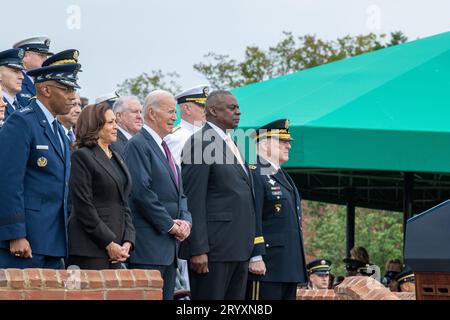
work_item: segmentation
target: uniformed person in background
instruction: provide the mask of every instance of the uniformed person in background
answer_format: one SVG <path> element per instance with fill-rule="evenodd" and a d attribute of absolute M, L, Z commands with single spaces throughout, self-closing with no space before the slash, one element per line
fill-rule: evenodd
<path fill-rule="evenodd" d="M 104 102 L 108 103 L 112 108 L 114 104 L 120 97 L 120 95 L 116 92 L 112 92 L 100 96 L 96 98 L 95 103 L 96 104 L 98 104 Z"/>
<path fill-rule="evenodd" d="M 254 300 L 296 300 L 296 290 L 298 285 L 307 282 L 301 221 L 301 199 L 295 183 L 281 165 L 288 161 L 292 138 L 289 132 L 288 119 L 281 119 L 272 122 L 256 130 L 254 137 L 256 141 L 258 157 L 256 165 L 250 165 L 249 168 L 254 180 L 256 217 L 256 236 L 254 240 L 254 248 L 249 266 L 249 279 L 247 289 L 247 298 Z"/>
<path fill-rule="evenodd" d="M 179 107 L 181 119 L 179 125 L 175 127 L 172 133 L 165 138 L 165 140 L 168 145 L 177 164 L 180 165 L 180 159 L 182 150 L 187 140 L 197 131 L 202 128 L 202 127 L 206 121 L 205 106 L 206 99 L 208 96 L 210 89 L 209 85 L 200 85 L 182 92 L 175 96 Z"/>
<path fill-rule="evenodd" d="M 41 67 L 43 62 L 53 53 L 49 52 L 50 43 L 50 39 L 45 36 L 37 36 L 29 38 L 20 41 L 14 44 L 12 48 L 19 48 L 24 50 L 25 52 L 23 60 L 23 64 L 25 69 L 24 71 L 30 71 Z M 33 79 L 24 72 L 23 73 L 24 79 L 22 85 L 21 91 L 17 95 L 17 99 L 19 103 L 23 106 L 27 106 L 30 99 L 36 95 L 36 91 Z"/>
<path fill-rule="evenodd" d="M 5 123 L 0 134 L 0 144 L 5 152 L 0 153 L 0 166 L 2 170 L 2 179 L 0 179 L 0 247 L 0 268 L 46 268 L 59 269 L 64 267 L 62 260 L 67 254 L 67 203 L 70 156 L 69 145 L 62 129 L 55 116 L 68 113 L 72 106 L 75 98 L 75 90 L 79 87 L 76 81 L 80 66 L 78 62 L 44 67 L 30 71 L 29 75 L 34 77 L 37 94 L 28 106 L 12 114 Z"/>
<path fill-rule="evenodd" d="M 3 99 L 3 95 L 1 83 L 0 84 L 0 130 L 2 126 L 3 126 L 5 113 L 6 108 L 6 104 Z"/>
<path fill-rule="evenodd" d="M 23 68 L 22 60 L 24 55 L 24 49 L 8 49 L 8 50 L 0 52 L 0 80 L 2 84 L 3 92 L 3 98 L 6 105 L 4 120 L 5 120 L 14 112 L 22 108 L 22 105 L 16 100 L 16 94 L 21 90 L 24 77 L 22 72 Z"/>
<path fill-rule="evenodd" d="M 330 279 L 331 261 L 326 259 L 317 259 L 306 265 L 308 276 L 308 288 L 313 290 L 322 289 L 328 289 L 330 285 Z"/>
<path fill-rule="evenodd" d="M 398 285 L 398 291 L 401 292 L 415 292 L 415 276 L 413 272 L 410 268 L 406 267 L 402 272 L 398 273 L 394 279 L 394 280 Z"/>

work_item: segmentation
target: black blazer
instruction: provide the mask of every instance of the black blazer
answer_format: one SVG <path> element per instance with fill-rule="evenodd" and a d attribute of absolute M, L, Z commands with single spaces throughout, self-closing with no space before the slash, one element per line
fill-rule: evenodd
<path fill-rule="evenodd" d="M 123 133 L 119 130 L 117 130 L 117 141 L 111 145 L 111 149 L 116 152 L 123 156 L 124 149 L 126 144 L 128 141 L 128 140 Z"/>
<path fill-rule="evenodd" d="M 126 178 L 125 186 L 120 184 L 114 167 L 104 152 L 98 145 L 92 148 L 83 147 L 73 152 L 71 168 L 70 185 L 72 208 L 68 229 L 69 237 L 69 255 L 104 258 L 108 257 L 105 247 L 112 241 L 121 244 L 126 241 L 131 242 L 134 247 L 135 237 L 135 231 L 127 202 L 131 189 L 131 178 L 127 167 L 118 153 L 114 152 L 114 156 L 118 159 Z"/>
<path fill-rule="evenodd" d="M 206 124 L 203 128 L 195 133 L 184 146 L 182 158 L 182 170 L 185 192 L 188 199 L 188 208 L 192 215 L 193 223 L 190 236 L 181 244 L 180 257 L 188 260 L 192 255 L 208 254 L 209 262 L 222 262 L 245 261 L 250 258 L 253 247 L 255 231 L 255 215 L 254 198 L 251 174 L 245 172 L 223 140 L 219 135 L 210 125 Z M 200 155 L 212 154 L 212 149 L 215 149 L 215 159 L 206 159 Z M 198 159 L 201 163 L 195 163 Z"/>

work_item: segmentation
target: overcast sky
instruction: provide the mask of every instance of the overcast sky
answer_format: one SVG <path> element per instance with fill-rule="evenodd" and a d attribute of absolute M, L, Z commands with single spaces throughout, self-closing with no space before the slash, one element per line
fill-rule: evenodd
<path fill-rule="evenodd" d="M 282 31 L 290 31 L 297 35 L 312 34 L 330 40 L 349 34 L 386 33 L 401 29 L 411 40 L 450 31 L 450 1 L 446 0 L 339 0 L 228 0 L 224 1 L 208 0 L 166 0 L 162 1 L 152 0 L 23 0 L 18 2 L 1 3 L 2 10 L 0 48 L 4 50 L 10 48 L 14 42 L 30 36 L 44 34 L 52 39 L 51 48 L 53 52 L 74 48 L 80 50 L 80 61 L 83 71 L 80 75 L 81 94 L 93 99 L 98 96 L 115 90 L 117 85 L 127 78 L 136 76 L 145 71 L 162 68 L 163 72 L 177 71 L 180 75 L 179 83 L 185 88 L 206 82 L 203 76 L 193 70 L 192 64 L 204 61 L 203 55 L 210 51 L 229 55 L 239 59 L 247 45 L 257 45 L 265 49 L 282 39 Z"/>

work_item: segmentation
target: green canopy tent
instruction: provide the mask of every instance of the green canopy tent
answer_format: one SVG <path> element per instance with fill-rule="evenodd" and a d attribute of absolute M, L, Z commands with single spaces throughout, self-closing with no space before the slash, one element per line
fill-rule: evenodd
<path fill-rule="evenodd" d="M 290 130 L 295 140 L 291 152 L 291 158 L 286 166 L 300 188 L 304 199 L 348 205 L 348 239 L 347 248 L 354 245 L 354 206 L 405 212 L 405 220 L 415 213 L 423 211 L 450 197 L 450 32 L 437 35 L 320 66 L 233 90 L 238 100 L 242 113 L 240 127 L 245 129 L 258 127 L 275 119 L 290 118 Z"/>

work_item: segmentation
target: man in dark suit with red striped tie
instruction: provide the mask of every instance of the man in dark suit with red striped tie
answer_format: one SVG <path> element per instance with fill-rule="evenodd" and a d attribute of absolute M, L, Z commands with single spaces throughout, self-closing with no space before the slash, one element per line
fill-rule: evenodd
<path fill-rule="evenodd" d="M 156 90 L 147 95 L 143 110 L 144 125 L 141 130 L 129 140 L 124 150 L 124 159 L 129 168 L 133 183 L 132 191 L 129 203 L 136 231 L 136 237 L 135 248 L 130 257 L 130 268 L 149 269 L 155 269 L 160 271 L 164 281 L 163 292 L 163 300 L 173 299 L 179 242 L 184 240 L 189 236 L 191 228 L 191 215 L 188 210 L 186 198 L 184 195 L 181 174 L 164 139 L 173 130 L 173 125 L 176 120 L 176 101 L 171 93 L 161 90 Z"/>

